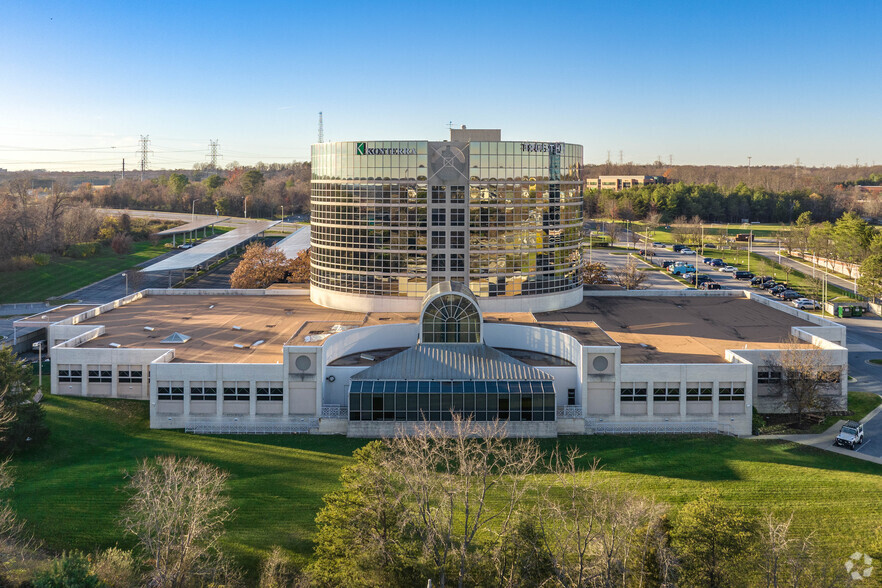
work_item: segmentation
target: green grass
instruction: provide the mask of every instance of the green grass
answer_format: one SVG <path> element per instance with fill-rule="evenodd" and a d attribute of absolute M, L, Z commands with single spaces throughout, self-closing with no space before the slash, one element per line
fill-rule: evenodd
<path fill-rule="evenodd" d="M 882 359 L 870 359 L 869 362 L 876 365 L 882 365 Z"/>
<path fill-rule="evenodd" d="M 139 459 L 162 454 L 194 455 L 231 472 L 229 491 L 236 514 L 223 541 L 223 547 L 253 574 L 259 560 L 275 544 L 292 553 L 301 564 L 311 558 L 315 514 L 322 505 L 321 496 L 337 488 L 340 468 L 351 461 L 351 452 L 366 442 L 337 436 L 195 436 L 176 431 L 156 431 L 148 429 L 147 404 L 139 401 L 99 400 L 49 396 L 46 400 L 47 418 L 52 434 L 48 443 L 14 459 L 17 482 L 12 497 L 13 506 L 31 530 L 52 550 L 73 549 L 91 550 L 116 544 L 130 548 L 134 543 L 117 524 L 126 498 L 125 471 L 133 471 Z M 587 457 L 600 457 L 604 475 L 620 480 L 629 488 L 657 498 L 675 507 L 695 498 L 704 488 L 717 487 L 725 499 L 755 511 L 770 509 L 794 514 L 800 529 L 818 529 L 820 541 L 850 553 L 865 546 L 853 544 L 858 538 L 867 537 L 882 517 L 882 466 L 785 442 L 712 436 L 583 436 L 539 441 L 546 452 L 556 444 L 577 446 Z"/>
<path fill-rule="evenodd" d="M 169 251 L 164 245 L 167 240 L 153 246 L 149 241 L 134 242 L 131 253 L 119 256 L 108 246 L 102 247 L 98 254 L 87 258 L 78 259 L 56 256 L 46 266 L 37 266 L 18 271 L 0 273 L 0 280 L 4 284 L 0 290 L 0 303 L 31 302 L 40 301 L 67 293 L 132 267 Z"/>
<path fill-rule="evenodd" d="M 829 415 L 822 421 L 802 430 L 791 429 L 786 425 L 771 425 L 760 429 L 760 434 L 814 434 L 821 433 L 827 430 L 839 421 L 845 419 L 855 420 L 859 421 L 882 403 L 882 397 L 874 393 L 851 391 L 848 394 L 848 407 L 850 414 L 845 416 Z"/>
<path fill-rule="evenodd" d="M 723 232 L 731 238 L 739 234 L 749 233 L 752 229 L 754 238 L 777 237 L 780 232 L 789 230 L 790 227 L 786 225 L 768 224 L 752 225 L 748 228 L 740 224 L 721 224 L 717 225 L 707 224 L 704 227 L 705 242 L 717 245 L 716 237 Z M 671 244 L 678 243 L 673 236 L 673 231 L 662 228 L 651 228 L 637 225 L 636 230 L 647 236 L 653 242 L 659 242 Z M 671 225 L 660 225 L 662 227 Z"/>

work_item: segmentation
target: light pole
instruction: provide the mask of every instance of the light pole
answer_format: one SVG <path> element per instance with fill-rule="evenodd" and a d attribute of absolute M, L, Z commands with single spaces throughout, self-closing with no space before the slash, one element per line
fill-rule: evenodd
<path fill-rule="evenodd" d="M 32 344 L 32 349 L 38 349 L 38 374 L 39 372 L 38 380 L 38 384 L 41 391 L 42 391 L 42 347 L 43 343 L 44 342 L 40 341 Z"/>
<path fill-rule="evenodd" d="M 749 234 L 748 245 L 747 266 L 747 270 L 749 273 L 750 269 L 750 262 L 752 247 L 752 229 L 751 229 Z"/>
<path fill-rule="evenodd" d="M 191 222 L 195 221 L 195 199 L 193 199 L 191 203 Z"/>
<path fill-rule="evenodd" d="M 125 279 L 125 294 L 127 297 L 129 289 L 128 284 L 128 273 L 127 271 L 122 273 Z"/>
<path fill-rule="evenodd" d="M 284 212 L 284 205 L 281 205 L 281 219 L 283 223 L 285 219 Z"/>

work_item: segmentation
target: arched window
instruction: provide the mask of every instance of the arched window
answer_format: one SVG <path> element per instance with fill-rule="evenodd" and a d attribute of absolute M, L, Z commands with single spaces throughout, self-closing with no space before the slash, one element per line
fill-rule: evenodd
<path fill-rule="evenodd" d="M 481 327 L 482 317 L 477 305 L 470 292 L 463 287 L 451 287 L 452 283 L 446 282 L 437 286 L 449 285 L 445 288 L 434 287 L 427 295 L 427 300 L 424 305 L 421 322 L 422 328 L 421 343 L 481 343 Z"/>

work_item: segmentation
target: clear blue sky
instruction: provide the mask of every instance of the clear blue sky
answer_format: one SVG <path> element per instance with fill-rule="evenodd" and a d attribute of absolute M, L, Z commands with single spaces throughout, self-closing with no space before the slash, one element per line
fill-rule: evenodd
<path fill-rule="evenodd" d="M 187 167 L 206 160 L 209 139 L 219 139 L 223 164 L 306 160 L 317 137 L 318 111 L 324 111 L 326 140 L 444 139 L 448 124 L 503 129 L 503 139 L 561 140 L 585 145 L 585 163 L 619 160 L 645 162 L 672 155 L 675 164 L 747 164 L 784 164 L 825 165 L 882 162 L 882 3 L 875 1 L 820 2 L 754 1 L 636 2 L 618 1 L 546 2 L 542 1 L 340 2 L 124 2 L 5 0 L 0 6 L 0 168 L 117 169 L 125 156 L 127 168 L 135 168 L 138 135 L 151 136 L 152 168 Z"/>

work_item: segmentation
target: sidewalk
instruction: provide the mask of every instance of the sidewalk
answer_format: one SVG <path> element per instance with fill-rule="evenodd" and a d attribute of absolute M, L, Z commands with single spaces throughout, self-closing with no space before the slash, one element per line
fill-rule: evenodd
<path fill-rule="evenodd" d="M 794 442 L 819 449 L 832 452 L 882 465 L 882 458 L 864 454 L 858 451 L 851 450 L 833 445 L 833 442 L 845 420 L 840 420 L 821 434 L 759 435 L 750 439 L 777 439 Z M 879 406 L 864 417 L 860 422 L 866 423 L 882 411 L 882 406 Z"/>

